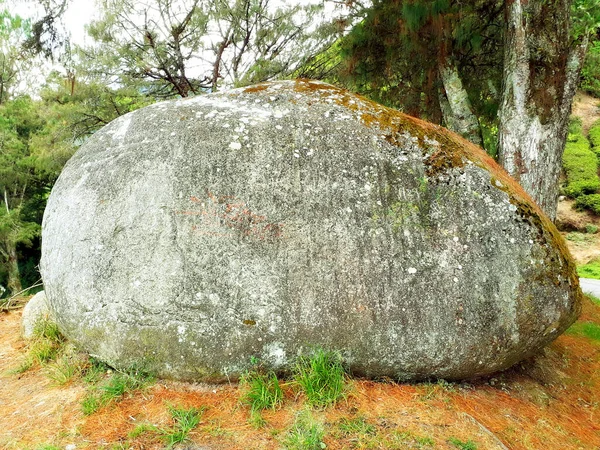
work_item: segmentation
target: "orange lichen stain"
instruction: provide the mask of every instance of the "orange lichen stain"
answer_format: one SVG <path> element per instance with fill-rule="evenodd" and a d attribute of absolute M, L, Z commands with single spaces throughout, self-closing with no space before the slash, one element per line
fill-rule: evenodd
<path fill-rule="evenodd" d="M 243 90 L 244 93 L 253 93 L 263 91 L 267 89 L 268 89 L 269 85 L 268 83 L 262 83 L 248 87 Z"/>

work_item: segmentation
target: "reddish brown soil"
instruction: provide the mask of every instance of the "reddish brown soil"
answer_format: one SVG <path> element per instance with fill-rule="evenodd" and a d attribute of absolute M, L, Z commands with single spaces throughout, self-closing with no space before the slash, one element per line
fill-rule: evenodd
<path fill-rule="evenodd" d="M 335 407 L 313 412 L 314 418 L 325 425 L 325 441 L 328 449 L 373 448 L 424 448 L 455 449 L 448 439 L 453 438 L 475 442 L 478 449 L 600 449 L 600 344 L 585 337 L 568 334 L 562 336 L 537 358 L 487 380 L 460 384 L 401 384 L 355 380 L 350 382 L 350 396 Z M 249 408 L 241 403 L 238 385 L 213 386 L 160 381 L 151 387 L 110 405 L 89 416 L 83 416 L 80 403 L 87 389 L 83 381 L 77 380 L 64 387 L 53 386 L 46 374 L 47 368 L 34 368 L 20 375 L 9 371 L 18 366 L 26 351 L 26 344 L 19 338 L 20 310 L 0 316 L 0 448 L 39 448 L 44 445 L 64 446 L 75 443 L 77 449 L 110 448 L 157 449 L 165 445 L 154 433 L 145 433 L 135 439 L 127 437 L 137 424 L 144 423 L 170 427 L 168 405 L 205 407 L 200 425 L 189 435 L 193 442 L 206 449 L 279 449 L 297 412 L 305 407 L 302 396 L 297 394 L 290 383 L 285 386 L 286 401 L 281 409 L 262 413 L 267 425 L 259 429 L 249 425 Z M 376 434 L 367 438 L 340 433 L 338 425 L 341 419 L 362 417 L 375 428 Z M 600 308 L 586 300 L 581 321 L 600 323 Z M 419 447 L 418 438 L 429 438 L 435 443 L 434 447 Z M 393 437 L 405 432 L 406 442 L 392 447 Z"/>

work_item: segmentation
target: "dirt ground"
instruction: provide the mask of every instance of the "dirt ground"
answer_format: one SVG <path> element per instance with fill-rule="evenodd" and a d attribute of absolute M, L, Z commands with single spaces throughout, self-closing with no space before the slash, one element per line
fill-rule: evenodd
<path fill-rule="evenodd" d="M 600 110 L 599 108 L 600 100 L 589 95 L 583 92 L 579 91 L 575 97 L 572 109 L 572 114 L 582 119 L 583 130 L 585 134 L 587 134 L 591 126 L 596 120 L 600 118 Z"/>
<path fill-rule="evenodd" d="M 475 444 L 477 449 L 600 449 L 600 343 L 578 334 L 568 333 L 559 338 L 537 358 L 491 378 L 467 383 L 432 383 L 402 384 L 356 380 L 349 381 L 350 393 L 347 399 L 325 410 L 314 410 L 312 415 L 325 426 L 325 443 L 328 449 L 379 448 L 423 448 L 452 449 L 461 448 L 449 442 L 454 439 Z M 21 310 L 0 315 L 0 449 L 50 449 L 54 448 L 83 449 L 158 449 L 166 446 L 154 436 L 127 437 L 138 423 L 168 426 L 168 405 L 206 407 L 199 426 L 190 434 L 191 443 L 178 448 L 201 449 L 280 449 L 297 412 L 305 408 L 303 398 L 289 385 L 285 386 L 285 404 L 280 409 L 263 413 L 266 424 L 258 430 L 249 423 L 250 411 L 240 400 L 240 391 L 236 384 L 217 386 L 161 381 L 118 402 L 112 403 L 89 416 L 82 415 L 81 401 L 88 389 L 80 378 L 65 386 L 54 386 L 47 376 L 48 368 L 34 368 L 22 374 L 13 373 L 26 353 L 26 344 L 19 336 Z M 339 431 L 340 420 L 361 417 L 376 430 L 369 436 L 345 435 Z M 581 323 L 600 323 L 600 307 L 586 300 Z M 402 439 L 398 447 L 391 444 L 393 436 Z"/>

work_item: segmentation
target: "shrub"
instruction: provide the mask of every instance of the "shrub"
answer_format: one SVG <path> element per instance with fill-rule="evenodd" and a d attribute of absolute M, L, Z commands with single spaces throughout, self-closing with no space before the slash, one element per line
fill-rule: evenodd
<path fill-rule="evenodd" d="M 597 120 L 590 128 L 588 137 L 590 141 L 593 151 L 598 155 L 600 152 L 600 120 Z"/>
<path fill-rule="evenodd" d="M 597 173 L 598 169 L 598 160 L 595 154 L 591 151 L 588 140 L 583 135 L 578 135 L 577 139 L 567 143 L 563 156 L 563 165 L 567 178 L 567 183 L 564 189 L 565 194 L 575 199 L 581 195 L 595 193 L 600 187 L 600 180 Z"/>
<path fill-rule="evenodd" d="M 575 207 L 580 210 L 584 209 L 588 209 L 596 214 L 600 215 L 600 194 L 587 194 L 589 195 L 583 195 L 579 196 L 576 200 Z M 586 227 L 586 233 L 587 231 L 587 225 Z"/>

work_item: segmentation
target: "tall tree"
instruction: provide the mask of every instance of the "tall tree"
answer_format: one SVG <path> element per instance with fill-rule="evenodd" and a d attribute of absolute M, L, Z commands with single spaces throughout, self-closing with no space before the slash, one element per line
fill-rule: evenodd
<path fill-rule="evenodd" d="M 261 81 L 290 70 L 303 56 L 322 44 L 311 31 L 310 22 L 322 8 L 311 4 L 303 6 L 277 6 L 269 0 L 158 0 L 154 1 L 104 0 L 101 5 L 102 17 L 88 28 L 97 45 L 82 50 L 86 60 L 95 61 L 97 72 L 107 72 L 113 75 L 113 80 L 124 85 L 143 84 L 147 93 L 157 98 L 184 97 L 218 89 L 221 84 L 237 85 Z"/>
<path fill-rule="evenodd" d="M 353 84 L 360 83 L 359 89 L 393 106 L 399 106 L 408 112 L 445 125 L 477 143 L 481 142 L 478 127 L 498 124 L 499 161 L 519 181 L 550 217 L 555 218 L 561 157 L 564 148 L 569 114 L 590 33 L 598 29 L 600 0 L 514 0 L 507 2 L 492 0 L 395 0 L 387 1 L 377 0 L 366 11 L 365 19 L 342 41 L 346 56 L 345 68 Z M 488 148 L 492 147 L 489 133 L 485 133 Z M 434 102 L 436 91 L 439 101 Z"/>
<path fill-rule="evenodd" d="M 0 263 L 4 268 L 7 274 L 7 284 L 8 290 L 14 293 L 21 290 L 21 285 L 18 261 L 17 244 L 23 244 L 30 245 L 39 232 L 39 224 L 29 219 L 24 212 L 26 204 L 33 192 L 40 187 L 34 178 L 34 164 L 29 151 L 28 141 L 31 135 L 42 126 L 41 118 L 37 114 L 30 98 L 22 97 L 0 106 L 0 256 Z"/>
<path fill-rule="evenodd" d="M 11 14 L 5 6 L 4 0 L 0 0 L 0 104 L 6 101 L 10 96 L 12 89 L 17 86 L 27 69 L 28 59 L 21 45 L 30 33 L 31 27 L 30 22 L 21 18 L 20 16 Z"/>
<path fill-rule="evenodd" d="M 586 53 L 590 33 L 598 26 L 598 2 L 583 0 L 513 0 L 505 5 L 506 23 L 505 28 L 503 90 L 499 118 L 499 161 L 505 168 L 525 189 L 551 218 L 555 218 L 558 199 L 558 186 L 571 106 Z M 578 18 L 577 27 L 573 27 L 573 16 Z"/>

